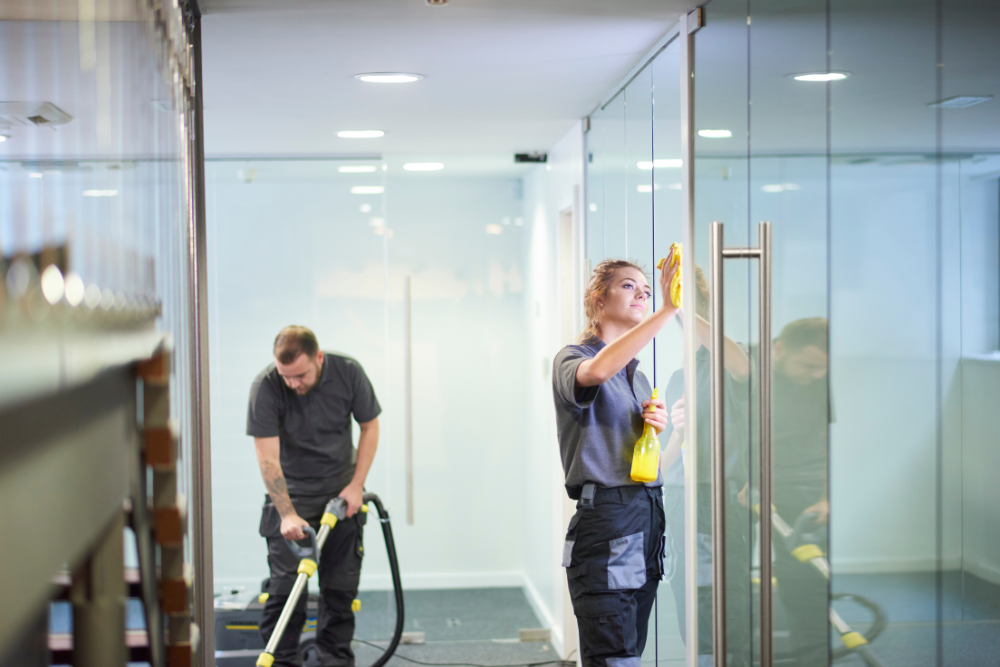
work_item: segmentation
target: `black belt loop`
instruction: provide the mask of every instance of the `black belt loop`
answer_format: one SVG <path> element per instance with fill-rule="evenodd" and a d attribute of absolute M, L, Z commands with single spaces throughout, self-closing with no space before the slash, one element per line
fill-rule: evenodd
<path fill-rule="evenodd" d="M 594 505 L 593 502 L 596 491 L 596 484 L 588 482 L 583 485 L 579 502 L 580 509 L 593 509 Z"/>

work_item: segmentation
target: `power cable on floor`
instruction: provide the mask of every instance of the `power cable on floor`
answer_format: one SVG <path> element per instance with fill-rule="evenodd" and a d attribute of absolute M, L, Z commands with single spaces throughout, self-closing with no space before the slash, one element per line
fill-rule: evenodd
<path fill-rule="evenodd" d="M 426 662 L 410 658 L 403 655 L 397 652 L 392 656 L 414 664 L 421 665 L 425 667 L 539 667 L 545 665 L 558 665 L 561 667 L 575 667 L 576 662 L 557 659 L 547 661 L 494 665 L 489 665 L 465 662 L 451 663 L 444 663 Z M 385 648 L 372 642 L 358 639 L 353 639 L 352 641 L 367 645 L 379 649 Z"/>

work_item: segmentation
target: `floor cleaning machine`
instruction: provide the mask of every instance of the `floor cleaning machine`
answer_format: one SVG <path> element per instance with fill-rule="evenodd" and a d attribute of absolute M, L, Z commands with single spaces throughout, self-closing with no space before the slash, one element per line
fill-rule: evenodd
<path fill-rule="evenodd" d="M 335 498 L 326 505 L 318 533 L 308 526 L 304 529 L 310 540 L 309 546 L 304 548 L 288 540 L 289 547 L 300 559 L 296 581 L 268 644 L 264 644 L 258 627 L 267 593 L 246 596 L 237 592 L 217 599 L 215 607 L 216 643 L 216 667 L 270 667 L 273 663 L 273 652 L 285 630 L 297 602 L 306 591 L 308 579 L 316 572 L 321 551 L 329 533 L 346 517 L 346 502 L 341 498 Z M 391 571 L 396 609 L 396 621 L 393 635 L 385 651 L 371 667 L 382 667 L 392 657 L 401 639 L 404 626 L 404 600 L 389 513 L 377 495 L 365 493 L 360 511 L 368 513 L 370 503 L 374 505 L 379 516 Z M 316 594 L 310 594 L 307 603 L 307 619 L 301 634 L 300 647 L 308 665 L 309 654 L 315 645 L 316 627 L 320 601 Z M 360 605 L 356 599 L 354 610 L 358 611 Z"/>
<path fill-rule="evenodd" d="M 834 649 L 832 657 L 835 662 L 851 654 L 858 655 L 868 667 L 885 667 L 870 645 L 886 626 L 886 616 L 878 605 L 860 595 L 846 594 L 833 594 L 829 610 L 829 622 L 840 636 L 843 646 Z M 822 548 L 816 543 L 821 540 L 813 539 L 806 529 L 818 515 L 811 513 L 801 515 L 793 528 L 772 509 L 772 524 L 792 556 L 801 562 L 811 564 L 818 574 L 829 580 L 831 576 L 831 569 Z M 835 610 L 832 603 L 838 601 L 851 601 L 863 607 L 873 615 L 873 621 L 864 633 L 853 630 Z"/>

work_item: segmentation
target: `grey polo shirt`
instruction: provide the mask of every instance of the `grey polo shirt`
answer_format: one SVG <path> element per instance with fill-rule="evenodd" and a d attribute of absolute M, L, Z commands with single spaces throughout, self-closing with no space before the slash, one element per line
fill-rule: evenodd
<path fill-rule="evenodd" d="M 286 385 L 272 363 L 257 376 L 251 387 L 247 423 L 247 435 L 261 438 L 280 437 L 280 462 L 290 495 L 295 496 L 338 494 L 352 479 L 355 467 L 355 457 L 350 420 L 352 416 L 359 423 L 369 422 L 380 414 L 381 409 L 371 384 L 361 365 L 351 357 L 324 351 L 324 361 L 318 385 L 301 397 Z"/>
<path fill-rule="evenodd" d="M 633 449 L 643 430 L 642 401 L 649 400 L 652 389 L 646 377 L 638 368 L 639 362 L 634 359 L 621 371 L 599 386 L 576 388 L 576 372 L 580 363 L 595 356 L 606 344 L 593 337 L 578 345 L 567 345 L 557 355 L 553 364 L 553 384 L 558 436 L 567 492 L 571 498 L 578 498 L 583 484 L 589 481 L 605 487 L 637 485 L 630 477 Z M 659 473 L 657 481 L 645 484 L 652 487 L 663 486 Z"/>

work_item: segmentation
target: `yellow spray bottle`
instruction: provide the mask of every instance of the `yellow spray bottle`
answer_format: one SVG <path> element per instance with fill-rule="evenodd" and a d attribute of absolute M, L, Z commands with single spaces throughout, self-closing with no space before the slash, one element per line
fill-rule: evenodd
<path fill-rule="evenodd" d="M 658 475 L 660 445 L 656 431 L 650 424 L 645 422 L 642 435 L 636 443 L 634 449 L 630 476 L 632 481 L 641 483 L 656 482 Z M 650 400 L 658 399 L 658 390 L 654 387 Z M 649 412 L 655 412 L 654 406 L 649 405 Z"/>

